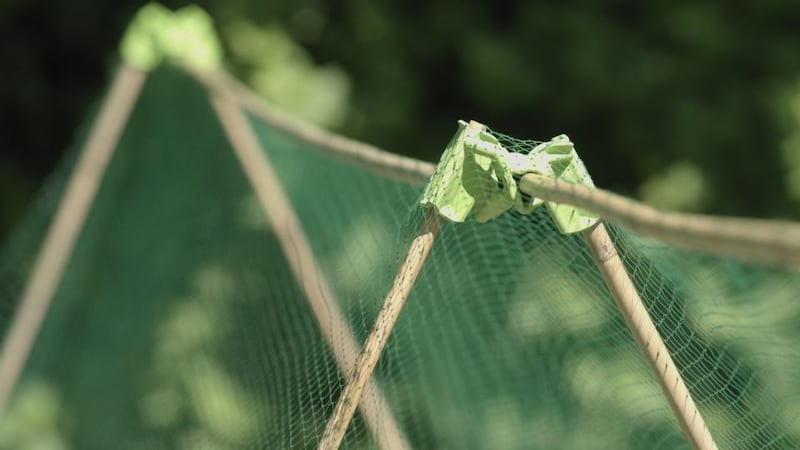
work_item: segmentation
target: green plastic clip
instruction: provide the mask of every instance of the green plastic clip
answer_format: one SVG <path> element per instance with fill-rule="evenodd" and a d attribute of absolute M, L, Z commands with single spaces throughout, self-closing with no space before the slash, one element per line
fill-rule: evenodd
<path fill-rule="evenodd" d="M 478 222 L 487 222 L 512 208 L 526 215 L 544 203 L 558 228 L 564 234 L 579 232 L 594 225 L 598 218 L 570 205 L 558 204 L 527 196 L 518 191 L 517 179 L 528 173 L 535 173 L 595 188 L 591 178 L 575 150 L 574 145 L 566 135 L 560 135 L 538 145 L 526 154 L 508 151 L 481 123 L 459 121 L 457 131 L 445 150 L 437 167 L 424 190 L 421 203 L 426 208 L 435 208 L 439 215 L 453 222 L 464 222 L 471 214 Z"/>
<path fill-rule="evenodd" d="M 197 6 L 187 6 L 174 12 L 157 3 L 150 3 L 141 8 L 129 26 L 120 44 L 120 52 L 125 62 L 141 70 L 151 70 L 158 66 L 165 59 L 201 70 L 213 69 L 219 67 L 222 57 L 220 41 L 214 29 L 212 20 L 209 15 Z"/>

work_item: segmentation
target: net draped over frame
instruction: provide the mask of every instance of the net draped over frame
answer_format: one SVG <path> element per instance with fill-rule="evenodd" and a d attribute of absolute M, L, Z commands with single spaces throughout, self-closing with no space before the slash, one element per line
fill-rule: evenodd
<path fill-rule="evenodd" d="M 0 425 L 0 448 L 167 449 L 315 448 L 345 381 L 264 213 L 213 111 L 206 89 L 177 68 L 163 68 L 151 74 L 119 143 L 22 376 Z M 689 448 L 652 374 L 623 321 L 580 235 L 560 235 L 543 207 L 528 216 L 511 211 L 487 223 L 444 224 L 373 375 L 385 401 L 411 448 L 506 449 L 567 448 L 674 449 Z M 608 224 L 621 257 L 721 449 L 800 448 L 800 275 L 669 247 Z M 422 187 L 388 178 L 339 160 L 289 134 L 251 117 L 259 142 L 271 160 L 310 243 L 321 272 L 307 275 L 327 278 L 358 342 L 363 342 L 424 212 L 417 206 Z M 82 141 L 78 142 L 35 206 L 6 243 L 0 260 L 0 320 L 5 330 Z M 343 449 L 376 448 L 376 440 L 358 412 L 346 435 Z"/>

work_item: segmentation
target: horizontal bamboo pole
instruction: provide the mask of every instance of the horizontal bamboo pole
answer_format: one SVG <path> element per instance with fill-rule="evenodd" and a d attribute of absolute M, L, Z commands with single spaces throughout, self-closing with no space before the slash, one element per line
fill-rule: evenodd
<path fill-rule="evenodd" d="M 393 179 L 417 185 L 424 185 L 434 170 L 434 164 L 384 151 L 365 143 L 336 134 L 291 117 L 271 106 L 258 95 L 224 72 L 197 71 L 186 68 L 192 75 L 214 92 L 227 97 L 262 121 L 277 129 L 287 133 L 299 140 L 310 144 L 311 149 L 323 151 L 326 155 L 367 169 L 371 172 Z"/>
<path fill-rule="evenodd" d="M 535 174 L 529 173 L 522 177 L 519 183 L 520 189 L 529 195 L 553 202 L 571 205 L 585 210 L 600 217 L 604 220 L 629 229 L 641 235 L 690 250 L 702 251 L 750 262 L 793 268 L 800 268 L 800 224 L 791 222 L 719 217 L 696 214 L 663 212 L 649 206 L 610 192 Z"/>
<path fill-rule="evenodd" d="M 520 181 L 534 196 L 544 200 L 576 206 L 597 215 L 606 221 L 629 228 L 642 236 L 652 238 L 684 248 L 732 257 L 745 261 L 794 268 L 800 265 L 800 223 L 722 217 L 706 215 L 663 212 L 648 205 L 599 189 L 591 189 L 530 173 Z M 216 92 L 226 95 L 268 125 L 283 131 L 332 156 L 365 168 L 376 174 L 417 185 L 424 185 L 435 168 L 434 164 L 390 153 L 367 144 L 332 133 L 294 119 L 270 106 L 256 94 L 226 74 L 218 73 L 213 75 L 191 72 L 203 83 Z"/>

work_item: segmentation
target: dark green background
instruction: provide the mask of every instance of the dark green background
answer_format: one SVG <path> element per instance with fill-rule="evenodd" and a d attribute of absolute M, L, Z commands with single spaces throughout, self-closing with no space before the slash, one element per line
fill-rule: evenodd
<path fill-rule="evenodd" d="M 763 217 L 797 217 L 797 195 L 787 181 L 791 166 L 781 148 L 798 126 L 788 113 L 800 73 L 800 3 L 791 0 L 743 1 L 619 1 L 531 2 L 497 1 L 474 4 L 450 0 L 379 3 L 366 0 L 332 1 L 211 0 L 198 3 L 213 15 L 221 29 L 238 18 L 283 32 L 306 50 L 315 64 L 340 66 L 350 80 L 349 106 L 336 130 L 396 152 L 434 161 L 452 133 L 457 118 L 474 118 L 513 136 L 544 139 L 565 131 L 571 136 L 599 186 L 637 197 L 641 186 L 674 163 L 684 161 L 699 169 L 705 188 L 702 202 L 687 203 L 686 209 Z M 0 60 L 3 66 L 0 87 L 0 239 L 9 232 L 74 138 L 79 125 L 101 95 L 116 62 L 116 46 L 127 23 L 143 2 L 89 0 L 3 0 L 0 4 Z M 252 68 L 235 57 L 228 66 L 240 77 L 247 80 Z M 172 8 L 188 2 L 164 2 Z"/>

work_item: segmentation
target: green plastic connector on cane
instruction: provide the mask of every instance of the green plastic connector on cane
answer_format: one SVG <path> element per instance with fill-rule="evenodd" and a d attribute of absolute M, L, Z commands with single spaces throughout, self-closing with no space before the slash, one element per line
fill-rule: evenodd
<path fill-rule="evenodd" d="M 529 154 L 533 160 L 537 162 L 537 169 L 532 172 L 569 182 L 586 186 L 594 190 L 595 186 L 583 162 L 578 156 L 573 144 L 567 135 L 562 134 L 553 138 L 549 141 L 538 145 Z M 597 223 L 599 218 L 580 209 L 569 205 L 552 202 L 545 202 L 550 214 L 561 233 L 568 234 L 578 232 L 591 227 Z"/>
<path fill-rule="evenodd" d="M 120 50 L 123 60 L 128 64 L 141 70 L 152 70 L 165 60 L 183 64 L 195 69 L 203 70 L 218 68 L 222 58 L 221 46 L 210 16 L 197 6 L 188 6 L 174 12 L 157 3 L 150 3 L 141 8 L 129 26 L 120 44 Z"/>
<path fill-rule="evenodd" d="M 516 179 L 528 173 L 536 173 L 595 188 L 593 183 L 583 163 L 575 152 L 574 145 L 565 134 L 538 145 L 527 154 L 510 152 L 480 123 L 459 121 L 457 131 L 445 150 L 437 167 L 423 193 L 421 204 L 428 208 L 435 208 L 438 214 L 452 222 L 464 222 L 471 214 L 478 222 L 486 222 L 513 208 L 522 213 L 529 213 L 544 203 L 561 233 L 574 233 L 590 227 L 597 222 L 597 218 L 577 208 L 525 196 L 519 191 Z"/>
<path fill-rule="evenodd" d="M 477 220 L 483 222 L 497 216 L 513 205 L 513 195 L 497 187 L 499 183 L 506 183 L 509 187 L 515 184 L 509 173 L 495 173 L 491 158 L 472 151 L 476 146 L 483 146 L 487 152 L 498 151 L 499 144 L 493 136 L 485 131 L 485 127 L 475 122 L 468 123 L 459 120 L 457 131 L 446 148 L 438 165 L 425 188 L 421 202 L 423 206 L 435 208 L 438 214 L 452 222 L 464 222 L 470 214 L 474 214 Z"/>

